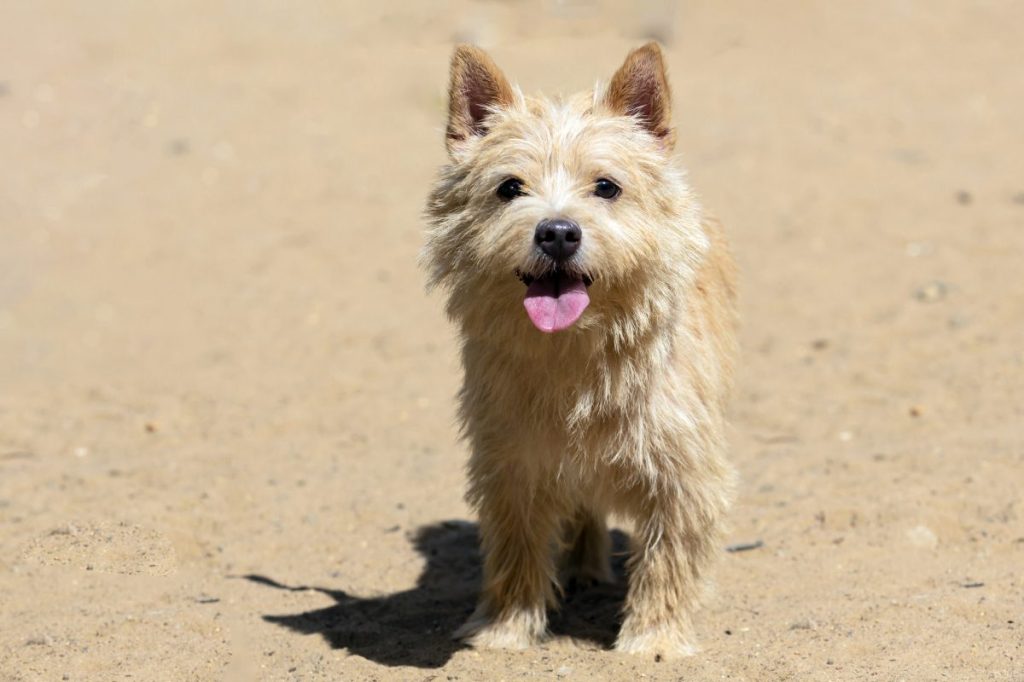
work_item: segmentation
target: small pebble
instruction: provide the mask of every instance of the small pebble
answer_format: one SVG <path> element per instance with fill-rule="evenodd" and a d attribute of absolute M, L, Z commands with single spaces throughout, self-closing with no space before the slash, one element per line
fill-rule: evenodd
<path fill-rule="evenodd" d="M 26 640 L 25 643 L 28 646 L 51 646 L 53 643 L 53 639 L 49 634 L 41 636 L 33 637 Z"/>
<path fill-rule="evenodd" d="M 970 318 L 962 314 L 958 314 L 950 317 L 947 324 L 950 329 L 960 329 L 965 327 L 969 324 Z"/>
<path fill-rule="evenodd" d="M 168 152 L 172 155 L 178 156 L 187 154 L 190 150 L 190 146 L 187 139 L 179 138 L 175 138 L 170 141 L 167 146 Z"/>
<path fill-rule="evenodd" d="M 906 533 L 907 537 L 911 544 L 917 547 L 926 548 L 933 548 L 937 546 L 938 540 L 937 535 L 928 526 L 920 525 L 910 529 Z"/>
<path fill-rule="evenodd" d="M 973 199 L 972 195 L 968 191 L 964 190 L 959 190 L 956 195 L 956 200 L 958 204 L 964 205 L 968 205 L 972 203 Z"/>
<path fill-rule="evenodd" d="M 918 301 L 928 303 L 936 302 L 945 299 L 948 293 L 948 286 L 944 283 L 940 281 L 934 281 L 922 287 L 915 291 L 914 296 Z"/>
<path fill-rule="evenodd" d="M 907 256 L 915 258 L 931 253 L 933 249 L 931 244 L 926 242 L 908 242 L 905 247 L 905 252 Z"/>

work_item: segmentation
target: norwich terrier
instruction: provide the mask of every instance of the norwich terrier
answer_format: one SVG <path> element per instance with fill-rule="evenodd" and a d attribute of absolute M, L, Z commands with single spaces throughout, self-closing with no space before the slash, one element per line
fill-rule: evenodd
<path fill-rule="evenodd" d="M 718 550 L 735 474 L 724 458 L 724 407 L 735 353 L 734 267 L 719 226 L 705 215 L 671 156 L 674 145 L 670 94 L 660 48 L 652 43 L 631 52 L 607 86 L 566 98 L 528 97 L 510 83 L 485 52 L 473 46 L 458 46 L 451 61 L 446 163 L 431 193 L 427 213 L 430 225 L 423 257 L 431 283 L 447 290 L 447 313 L 460 326 L 464 372 L 460 417 L 471 451 L 468 500 L 479 511 L 485 580 L 477 609 L 456 635 L 480 647 L 523 648 L 545 636 L 548 610 L 565 580 L 610 581 L 608 513 L 634 522 L 625 615 L 615 646 L 618 650 L 680 657 L 697 651 L 691 618 L 700 601 L 708 567 Z"/>

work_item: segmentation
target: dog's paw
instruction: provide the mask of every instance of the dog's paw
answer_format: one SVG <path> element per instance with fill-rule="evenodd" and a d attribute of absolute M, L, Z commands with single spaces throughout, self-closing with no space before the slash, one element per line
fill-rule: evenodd
<path fill-rule="evenodd" d="M 500 619 L 493 619 L 478 608 L 465 624 L 454 633 L 454 638 L 462 640 L 476 648 L 509 649 L 525 649 L 543 640 L 546 632 L 546 619 L 543 612 L 520 611 Z"/>
<path fill-rule="evenodd" d="M 598 569 L 600 570 L 577 570 L 569 573 L 562 579 L 562 583 L 565 589 L 568 593 L 573 593 L 585 590 L 601 585 L 613 584 L 615 580 L 610 570 Z"/>
<path fill-rule="evenodd" d="M 567 579 L 565 584 L 571 588 L 586 588 L 601 584 L 613 584 L 615 580 L 609 561 L 603 557 L 595 557 L 586 561 L 576 564 L 570 564 L 567 571 Z"/>
<path fill-rule="evenodd" d="M 618 637 L 615 646 L 615 650 L 622 653 L 647 655 L 653 657 L 657 660 L 681 658 L 696 655 L 700 650 L 688 628 L 670 625 L 640 629 L 629 628 L 627 621 Z"/>

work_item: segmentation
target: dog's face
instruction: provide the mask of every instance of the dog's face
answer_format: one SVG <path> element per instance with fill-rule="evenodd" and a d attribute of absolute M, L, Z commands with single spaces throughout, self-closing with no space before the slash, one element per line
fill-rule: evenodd
<path fill-rule="evenodd" d="M 452 65 L 447 143 L 450 159 L 431 195 L 428 213 L 431 224 L 424 256 L 434 284 L 444 284 L 450 291 L 448 311 L 469 332 L 490 333 L 610 329 L 645 322 L 670 300 L 673 292 L 663 290 L 688 268 L 705 245 L 696 224 L 697 208 L 679 172 L 668 162 L 674 138 L 670 117 L 670 98 L 660 51 L 653 43 L 631 53 L 607 88 L 558 101 L 526 97 L 512 87 L 486 54 L 474 47 L 457 48 Z"/>

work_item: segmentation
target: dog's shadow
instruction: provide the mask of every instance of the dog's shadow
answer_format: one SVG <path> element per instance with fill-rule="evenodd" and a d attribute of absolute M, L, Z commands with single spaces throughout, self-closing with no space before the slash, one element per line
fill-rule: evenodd
<path fill-rule="evenodd" d="M 412 538 L 415 548 L 426 560 L 426 566 L 412 589 L 381 597 L 363 598 L 351 595 L 343 590 L 309 586 L 288 586 L 265 576 L 252 574 L 243 577 L 250 581 L 278 589 L 293 591 L 315 590 L 331 597 L 337 603 L 329 607 L 291 615 L 264 615 L 264 620 L 304 634 L 320 634 L 335 648 L 346 648 L 352 653 L 385 665 L 436 668 L 444 665 L 463 644 L 453 639 L 452 634 L 473 610 L 480 583 L 481 569 L 476 525 L 459 520 L 421 527 Z M 620 621 L 620 613 L 625 594 L 625 561 L 627 537 L 619 531 L 612 531 L 614 583 L 577 589 L 569 586 L 558 611 L 552 613 L 550 627 L 553 634 L 592 642 L 606 648 L 612 644 Z"/>

